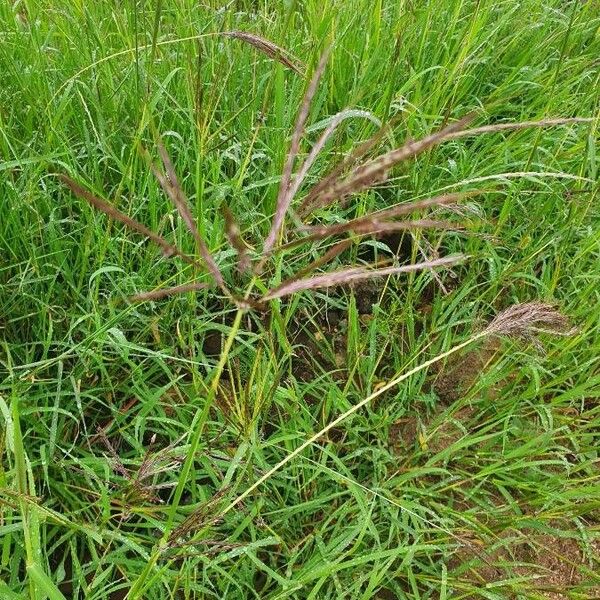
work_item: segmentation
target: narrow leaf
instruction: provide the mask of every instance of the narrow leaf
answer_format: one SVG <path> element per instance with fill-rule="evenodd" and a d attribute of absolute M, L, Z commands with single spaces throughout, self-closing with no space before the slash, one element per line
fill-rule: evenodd
<path fill-rule="evenodd" d="M 130 301 L 135 302 L 140 302 L 160 299 L 172 295 L 189 292 L 190 291 L 197 291 L 208 288 L 208 284 L 199 282 L 195 283 L 185 284 L 142 293 L 130 297 Z"/>
<path fill-rule="evenodd" d="M 80 198 L 85 200 L 97 209 L 103 212 L 109 216 L 150 239 L 160 247 L 166 257 L 178 256 L 188 264 L 197 264 L 195 260 L 191 257 L 142 224 L 123 213 L 112 205 L 91 193 L 68 176 L 63 174 L 59 174 L 59 178 L 69 187 L 73 194 Z"/>
<path fill-rule="evenodd" d="M 27 573 L 35 584 L 39 591 L 40 597 L 47 597 L 51 600 L 66 600 L 65 596 L 60 591 L 38 563 L 27 564 Z"/>

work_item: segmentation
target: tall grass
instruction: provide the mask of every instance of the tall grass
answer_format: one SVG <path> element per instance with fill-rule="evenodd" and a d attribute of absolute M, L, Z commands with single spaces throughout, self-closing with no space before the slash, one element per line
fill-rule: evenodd
<path fill-rule="evenodd" d="M 431 5 L 383 0 L 278 4 L 240 0 L 226 6 L 197 2 L 79 3 L 41 0 L 3 3 L 0 13 L 0 598 L 121 598 L 592 598 L 598 596 L 598 270 L 600 250 L 597 172 L 599 19 L 594 3 L 445 1 Z M 468 258 L 448 268 L 457 254 Z"/>

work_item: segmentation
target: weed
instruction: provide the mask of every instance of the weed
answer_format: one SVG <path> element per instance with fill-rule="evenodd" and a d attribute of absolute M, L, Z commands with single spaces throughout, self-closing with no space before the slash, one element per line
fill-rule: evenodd
<path fill-rule="evenodd" d="M 598 15 L 594 2 L 445 0 L 432 4 L 383 0 L 204 3 L 190 2 L 82 3 L 26 0 L 0 4 L 0 598 L 202 598 L 328 599 L 339 598 L 598 598 L 600 376 L 598 188 Z"/>

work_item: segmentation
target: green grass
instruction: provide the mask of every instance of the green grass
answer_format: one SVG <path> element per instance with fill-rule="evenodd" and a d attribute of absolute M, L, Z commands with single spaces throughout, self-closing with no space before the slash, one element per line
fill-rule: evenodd
<path fill-rule="evenodd" d="M 200 3 L 191 0 L 119 3 L 27 0 L 0 5 L 0 598 L 178 598 L 403 598 L 600 598 L 599 568 L 600 530 L 600 222 L 598 174 L 599 16 L 597 2 L 497 2 L 446 0 L 430 3 L 383 0 Z M 242 42 L 213 35 L 234 28 L 262 35 L 298 56 L 312 73 L 325 44 L 334 48 L 308 121 L 311 126 L 350 106 L 385 122 L 402 113 L 384 149 L 422 136 L 474 110 L 477 124 L 574 116 L 595 118 L 588 124 L 493 134 L 449 142 L 395 169 L 387 183 L 319 216 L 329 222 L 445 190 L 487 189 L 484 195 L 467 200 L 466 233 L 426 233 L 421 238 L 449 253 L 459 251 L 471 257 L 451 275 L 441 272 L 447 295 L 427 271 L 384 282 L 369 315 L 360 314 L 360 294 L 343 291 L 304 293 L 274 305 L 270 323 L 253 312 L 239 313 L 213 289 L 135 306 L 124 301 L 135 292 L 189 282 L 194 270 L 162 257 L 158 249 L 73 197 L 54 174 L 68 173 L 191 253 L 194 243 L 137 151 L 140 143 L 154 149 L 152 125 L 163 135 L 205 237 L 230 283 L 243 290 L 225 234 L 221 206 L 231 207 L 248 242 L 259 247 L 269 229 L 286 150 L 306 81 Z M 419 371 L 377 397 L 290 459 L 304 441 L 394 378 L 462 342 L 507 305 L 533 300 L 554 303 L 578 328 L 573 336 L 543 338 L 544 351 L 506 340 L 489 356 L 462 353 L 458 363 L 474 372 L 445 399 L 434 382 L 439 365 Z M 376 129 L 369 118 L 348 119 L 309 174 L 314 179 Z M 276 283 L 317 256 L 314 250 L 286 253 L 265 286 Z M 224 381 L 212 407 L 206 405 L 220 358 Z M 207 351 L 211 340 L 232 345 L 220 355 Z M 178 530 L 182 545 L 164 543 Z M 282 466 L 245 494 L 278 463 Z M 146 473 L 150 491 L 135 479 Z M 108 446 L 96 433 L 105 426 Z"/>

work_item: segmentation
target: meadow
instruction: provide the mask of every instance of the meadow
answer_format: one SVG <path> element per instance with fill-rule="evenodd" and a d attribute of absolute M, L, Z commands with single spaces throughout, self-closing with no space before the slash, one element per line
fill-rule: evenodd
<path fill-rule="evenodd" d="M 0 4 L 0 600 L 126 599 L 519 599 L 600 599 L 600 187 L 598 183 L 600 72 L 600 6 L 597 1 L 353 0 L 130 0 L 126 1 L 12 0 Z"/>

